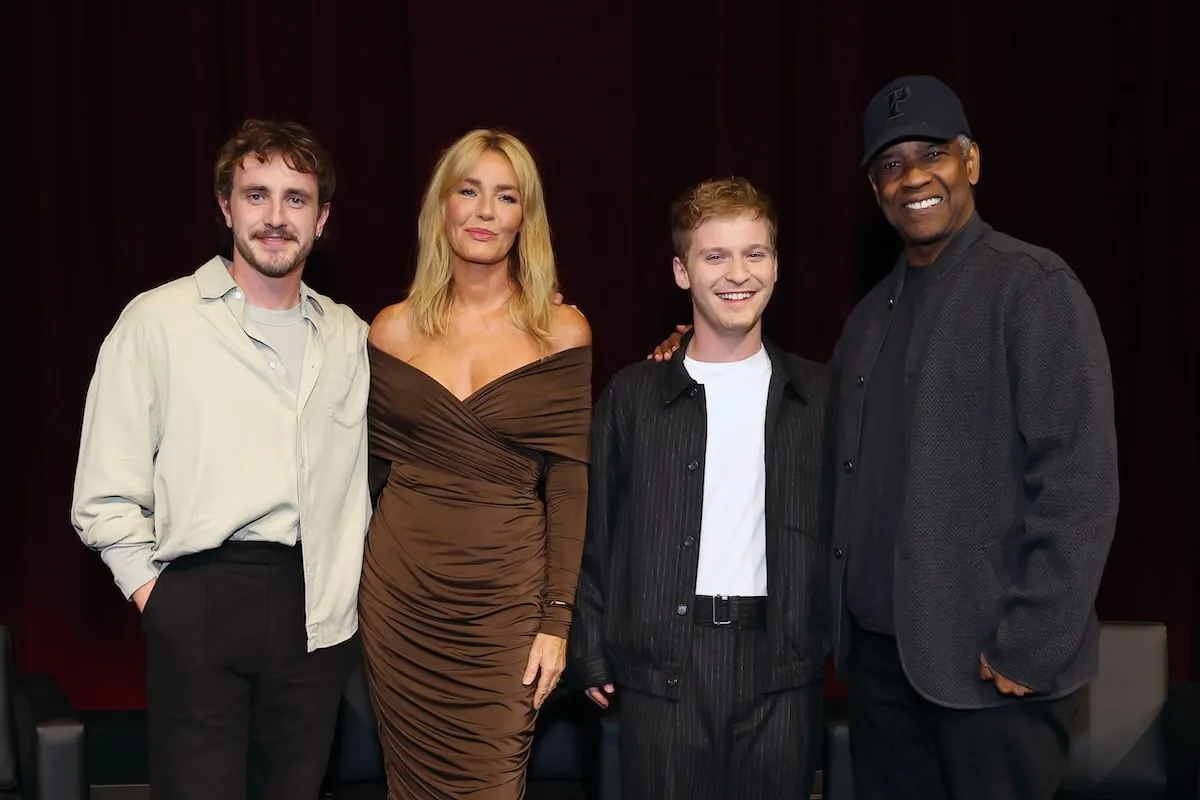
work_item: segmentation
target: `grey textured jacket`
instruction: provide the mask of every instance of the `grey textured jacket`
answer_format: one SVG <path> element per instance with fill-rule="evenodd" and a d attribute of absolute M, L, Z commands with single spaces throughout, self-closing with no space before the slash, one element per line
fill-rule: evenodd
<path fill-rule="evenodd" d="M 918 303 L 906 363 L 907 472 L 895 477 L 905 482 L 894 556 L 894 620 L 901 659 L 910 682 L 923 697 L 946 707 L 981 708 L 1011 702 L 978 676 L 981 651 L 1001 674 L 1048 698 L 1066 695 L 1092 680 L 1098 671 L 1098 624 L 1093 606 L 1114 533 L 1118 507 L 1118 470 L 1111 373 L 1106 347 L 1094 307 L 1074 272 L 1056 254 L 996 232 L 976 215 L 941 254 L 947 266 Z M 832 575 L 835 656 L 842 673 L 849 648 L 849 623 L 844 604 L 848 509 L 853 505 L 864 393 L 903 283 L 906 263 L 902 255 L 893 272 L 870 292 L 851 313 L 834 353 L 838 472 L 834 516 Z"/>

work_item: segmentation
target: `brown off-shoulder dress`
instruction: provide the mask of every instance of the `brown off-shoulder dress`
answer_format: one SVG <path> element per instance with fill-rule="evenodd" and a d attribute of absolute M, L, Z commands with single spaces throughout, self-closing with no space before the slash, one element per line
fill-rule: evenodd
<path fill-rule="evenodd" d="M 370 349 L 369 451 L 392 465 L 369 528 L 360 594 L 360 621 L 368 678 L 382 741 L 390 798 L 408 800 L 517 800 L 524 796 L 526 768 L 536 716 L 532 687 L 521 681 L 536 633 L 568 637 L 586 525 L 587 466 L 591 412 L 591 347 L 567 349 L 502 375 L 462 401 L 429 375 L 370 344 Z"/>

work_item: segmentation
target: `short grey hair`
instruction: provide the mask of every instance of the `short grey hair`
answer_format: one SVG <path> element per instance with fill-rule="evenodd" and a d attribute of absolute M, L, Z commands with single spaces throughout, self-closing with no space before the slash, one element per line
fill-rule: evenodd
<path fill-rule="evenodd" d="M 961 151 L 963 160 L 966 160 L 969 156 L 970 147 L 973 141 L 970 137 L 964 134 L 959 134 L 956 139 Z"/>

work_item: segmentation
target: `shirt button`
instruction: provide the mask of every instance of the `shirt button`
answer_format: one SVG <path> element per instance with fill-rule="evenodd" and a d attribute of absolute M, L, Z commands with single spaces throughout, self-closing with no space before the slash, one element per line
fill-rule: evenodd
<path fill-rule="evenodd" d="M 698 388 L 694 386 L 688 392 L 689 397 L 695 397 L 698 392 Z"/>
<path fill-rule="evenodd" d="M 277 363 L 275 362 L 269 362 L 269 366 L 272 370 L 277 368 Z"/>
<path fill-rule="evenodd" d="M 679 604 L 676 609 L 676 613 L 681 616 L 686 615 L 688 611 L 688 606 L 685 604 Z"/>
<path fill-rule="evenodd" d="M 689 471 L 696 471 L 699 467 L 699 462 L 694 459 L 688 463 L 687 467 Z"/>
<path fill-rule="evenodd" d="M 695 542 L 695 537 L 689 536 L 684 539 L 684 546 L 689 547 L 693 546 Z"/>
<path fill-rule="evenodd" d="M 856 377 L 856 382 L 858 386 L 863 386 L 865 383 L 865 376 L 861 375 Z"/>
<path fill-rule="evenodd" d="M 679 679 L 676 675 L 672 675 L 668 677 L 666 682 L 669 687 L 673 687 L 679 684 Z"/>
<path fill-rule="evenodd" d="M 889 309 L 893 308 L 895 304 L 895 299 L 891 297 L 887 298 L 887 305 Z"/>
<path fill-rule="evenodd" d="M 237 289 L 234 293 L 235 300 L 236 299 L 242 299 L 243 295 L 241 291 Z"/>
<path fill-rule="evenodd" d="M 834 556 L 836 559 L 840 559 L 844 556 L 843 550 L 839 548 L 835 548 L 834 552 Z"/>
<path fill-rule="evenodd" d="M 849 473 L 853 472 L 854 468 L 854 463 L 851 461 L 846 461 L 843 465 L 844 472 Z"/>

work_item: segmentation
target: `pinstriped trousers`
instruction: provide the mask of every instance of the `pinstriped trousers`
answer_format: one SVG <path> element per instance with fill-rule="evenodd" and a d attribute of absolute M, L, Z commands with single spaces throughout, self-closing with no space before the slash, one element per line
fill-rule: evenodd
<path fill-rule="evenodd" d="M 623 800 L 806 800 L 810 797 L 821 734 L 822 686 L 820 680 L 799 689 L 767 694 L 755 691 L 756 653 L 765 631 L 696 626 L 689 663 L 680 677 L 682 693 L 678 701 L 624 689 L 620 690 L 620 751 Z"/>

